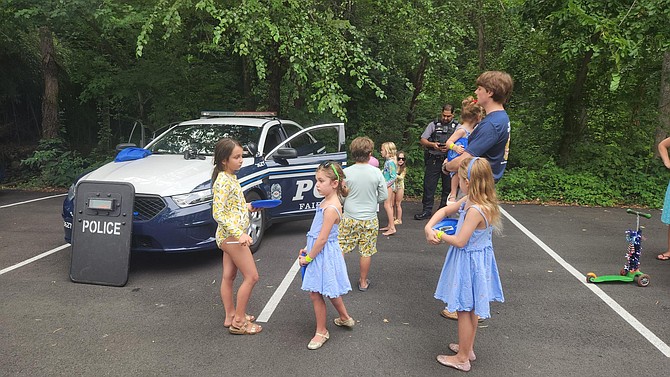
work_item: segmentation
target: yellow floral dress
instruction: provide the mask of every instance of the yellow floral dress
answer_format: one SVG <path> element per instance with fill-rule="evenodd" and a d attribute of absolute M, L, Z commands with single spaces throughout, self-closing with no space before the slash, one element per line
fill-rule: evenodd
<path fill-rule="evenodd" d="M 213 187 L 213 203 L 212 210 L 214 219 L 218 225 L 216 233 L 216 243 L 220 247 L 222 242 L 229 237 L 239 238 L 249 227 L 249 216 L 246 202 L 243 191 L 235 175 L 224 172 L 218 174 Z"/>

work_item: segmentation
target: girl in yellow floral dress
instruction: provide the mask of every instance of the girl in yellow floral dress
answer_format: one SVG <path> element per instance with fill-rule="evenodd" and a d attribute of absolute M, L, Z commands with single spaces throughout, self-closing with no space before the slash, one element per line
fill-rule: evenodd
<path fill-rule="evenodd" d="M 229 328 L 229 332 L 233 334 L 253 335 L 262 331 L 262 327 L 254 323 L 255 317 L 246 314 L 246 308 L 253 288 L 259 279 L 258 272 L 250 248 L 252 238 L 246 233 L 249 226 L 249 211 L 257 211 L 251 205 L 246 202 L 243 191 L 234 173 L 241 168 L 243 163 L 243 150 L 238 141 L 228 138 L 224 138 L 216 143 L 214 154 L 214 169 L 212 177 L 213 205 L 213 218 L 218 224 L 216 235 L 216 241 L 219 248 L 223 250 L 223 271 L 220 291 L 225 313 L 224 326 Z M 237 292 L 237 303 L 233 303 L 233 283 L 238 270 L 243 274 L 243 280 Z"/>

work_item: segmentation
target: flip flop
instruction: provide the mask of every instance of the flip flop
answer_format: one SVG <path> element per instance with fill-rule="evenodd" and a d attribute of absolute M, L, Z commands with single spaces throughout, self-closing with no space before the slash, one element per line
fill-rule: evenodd
<path fill-rule="evenodd" d="M 362 292 L 364 292 L 368 290 L 370 286 L 370 280 L 368 279 L 366 279 L 367 287 L 363 288 L 360 283 L 360 281 L 359 280 L 358 286 L 358 290 Z"/>
<path fill-rule="evenodd" d="M 660 254 L 655 258 L 661 261 L 666 261 L 670 260 L 670 256 L 669 256 L 665 254 Z"/>

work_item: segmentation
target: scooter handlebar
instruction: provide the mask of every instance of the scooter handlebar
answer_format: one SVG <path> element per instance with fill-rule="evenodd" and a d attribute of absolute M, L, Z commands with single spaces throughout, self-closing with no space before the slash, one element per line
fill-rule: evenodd
<path fill-rule="evenodd" d="M 645 213 L 637 211 L 631 209 L 627 209 L 626 213 L 627 212 L 629 214 L 633 214 L 644 217 L 645 218 L 649 219 L 651 218 L 651 214 L 647 213 Z"/>

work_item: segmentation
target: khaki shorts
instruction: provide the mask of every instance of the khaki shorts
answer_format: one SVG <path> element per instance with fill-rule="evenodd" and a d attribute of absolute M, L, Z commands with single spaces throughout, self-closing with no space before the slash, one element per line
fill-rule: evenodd
<path fill-rule="evenodd" d="M 352 251 L 358 246 L 360 255 L 364 257 L 369 257 L 373 255 L 377 252 L 376 243 L 379 230 L 378 218 L 367 220 L 358 220 L 345 217 L 340 221 L 339 228 L 338 241 L 341 248 L 344 253 L 348 253 Z"/>

